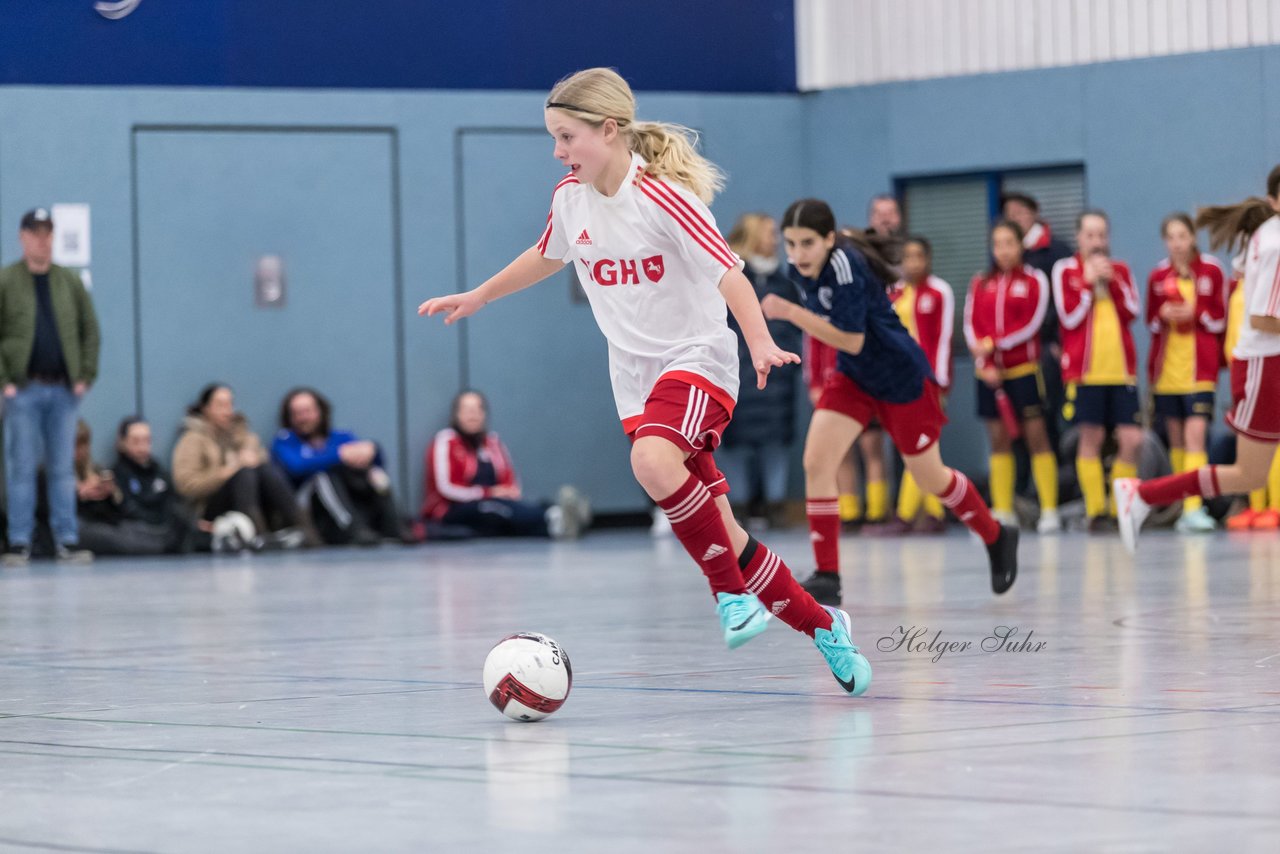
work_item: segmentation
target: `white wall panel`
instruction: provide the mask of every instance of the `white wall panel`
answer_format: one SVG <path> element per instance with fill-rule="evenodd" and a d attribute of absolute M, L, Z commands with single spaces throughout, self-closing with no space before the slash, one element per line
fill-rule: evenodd
<path fill-rule="evenodd" d="M 1069 65 L 1280 43 L 1280 0 L 796 0 L 797 78 L 801 89 L 808 90 L 882 82 Z"/>

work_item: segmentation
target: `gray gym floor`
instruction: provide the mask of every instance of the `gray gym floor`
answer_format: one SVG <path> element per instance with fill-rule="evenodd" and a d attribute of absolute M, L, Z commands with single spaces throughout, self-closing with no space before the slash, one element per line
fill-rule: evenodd
<path fill-rule="evenodd" d="M 523 851 L 1274 851 L 1280 834 L 1280 536 L 1146 536 L 1139 559 L 1131 562 L 1116 539 L 1024 534 L 1020 580 L 1008 597 L 990 596 L 983 550 L 959 530 L 934 540 L 844 538 L 844 581 L 855 634 L 875 666 L 875 683 L 864 699 L 843 697 L 810 642 L 779 623 L 740 651 L 726 651 L 701 576 L 676 543 L 637 533 L 597 533 L 578 543 L 500 542 L 216 559 L 104 561 L 87 568 L 41 565 L 0 575 L 0 850 L 217 852 L 518 850 Z M 492 643 L 516 630 L 544 631 L 561 642 L 574 662 L 574 691 L 562 711 L 539 725 L 508 722 L 489 705 L 479 685 L 481 664 Z M 810 566 L 806 535 L 798 530 L 766 538 L 798 571 Z M 942 652 L 892 647 L 899 627 L 971 647 Z M 1014 627 L 1027 649 L 984 651 L 981 644 L 1001 626 Z"/>

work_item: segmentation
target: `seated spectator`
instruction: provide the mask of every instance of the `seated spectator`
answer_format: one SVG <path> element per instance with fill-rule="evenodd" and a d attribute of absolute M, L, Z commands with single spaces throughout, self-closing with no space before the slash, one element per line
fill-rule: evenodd
<path fill-rule="evenodd" d="M 209 551 L 211 524 L 204 521 L 197 522 L 180 500 L 170 477 L 152 454 L 152 433 L 148 423 L 139 417 L 127 417 L 120 423 L 117 433 L 117 457 L 113 470 L 116 488 L 123 498 L 118 510 L 125 521 L 147 525 L 166 533 L 168 552 Z"/>
<path fill-rule="evenodd" d="M 402 525 L 391 489 L 391 481 L 383 466 L 381 450 L 373 441 L 361 440 L 353 432 L 331 429 L 331 404 L 324 396 L 310 388 L 296 388 L 286 395 L 280 408 L 280 429 L 272 444 L 272 458 L 284 471 L 297 491 L 299 504 L 310 509 L 322 540 L 331 544 L 379 545 L 383 538 L 412 543 L 415 537 Z"/>
<path fill-rule="evenodd" d="M 140 555 L 161 554 L 169 548 L 168 529 L 126 520 L 122 512 L 123 496 L 111 470 L 99 467 L 93 462 L 91 452 L 91 430 L 83 420 L 77 423 L 73 461 L 76 483 L 78 521 L 82 543 L 97 555 Z"/>
<path fill-rule="evenodd" d="M 233 540 L 248 540 L 242 544 L 252 548 L 293 548 L 318 542 L 296 502 L 286 479 L 270 464 L 258 438 L 251 430 L 246 418 L 235 411 L 233 391 L 225 384 L 213 383 L 202 390 L 196 403 L 189 407 L 182 434 L 173 452 L 173 476 L 178 493 L 192 503 L 199 519 L 214 521 L 225 514 L 238 513 L 248 518 L 250 530 L 232 537 L 231 548 L 240 545 Z"/>
<path fill-rule="evenodd" d="M 475 536 L 518 536 L 576 538 L 590 520 L 590 509 L 574 487 L 562 487 L 555 505 L 525 501 L 508 450 L 496 433 L 488 431 L 488 404 L 483 395 L 475 391 L 463 391 L 454 398 L 450 426 L 436 435 L 426 451 L 423 515 L 430 540 L 432 526 L 445 525 L 451 532 L 460 528 Z"/>

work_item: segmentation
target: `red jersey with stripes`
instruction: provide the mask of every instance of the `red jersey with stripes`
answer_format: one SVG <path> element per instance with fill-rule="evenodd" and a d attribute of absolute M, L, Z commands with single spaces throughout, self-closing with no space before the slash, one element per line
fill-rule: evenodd
<path fill-rule="evenodd" d="M 614 196 L 606 196 L 570 175 L 561 180 L 554 191 L 547 224 L 537 246 L 542 256 L 573 263 L 599 326 L 608 341 L 610 374 L 619 418 L 627 425 L 643 413 L 648 396 L 661 377 L 669 376 L 697 385 L 732 412 L 739 384 L 737 340 L 727 323 L 727 305 L 717 286 L 726 272 L 743 264 L 728 247 L 706 205 L 684 186 L 646 174 L 643 159 L 633 153 L 630 172 Z"/>
<path fill-rule="evenodd" d="M 1237 359 L 1245 360 L 1253 358 L 1280 355 L 1280 336 L 1254 329 L 1247 318 L 1253 316 L 1280 317 L 1280 216 L 1273 216 L 1254 232 L 1246 248 L 1244 282 L 1245 317 L 1240 326 L 1239 337 L 1232 355 Z"/>

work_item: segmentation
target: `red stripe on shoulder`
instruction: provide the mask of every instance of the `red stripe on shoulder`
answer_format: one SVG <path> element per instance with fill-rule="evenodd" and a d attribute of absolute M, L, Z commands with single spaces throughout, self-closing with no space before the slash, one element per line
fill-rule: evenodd
<path fill-rule="evenodd" d="M 654 186 L 647 180 L 642 180 L 637 186 L 643 194 L 652 200 L 666 213 L 670 216 L 701 246 L 719 263 L 728 268 L 737 266 L 731 254 L 726 254 L 727 249 L 722 249 L 714 242 L 708 239 L 703 231 L 697 229 L 685 214 L 679 210 Z"/>
<path fill-rule="evenodd" d="M 671 198 L 672 198 L 680 209 L 685 212 L 708 237 L 732 257 L 732 252 L 716 228 L 711 225 L 682 195 L 664 181 L 646 175 L 645 180 L 653 181 Z"/>

